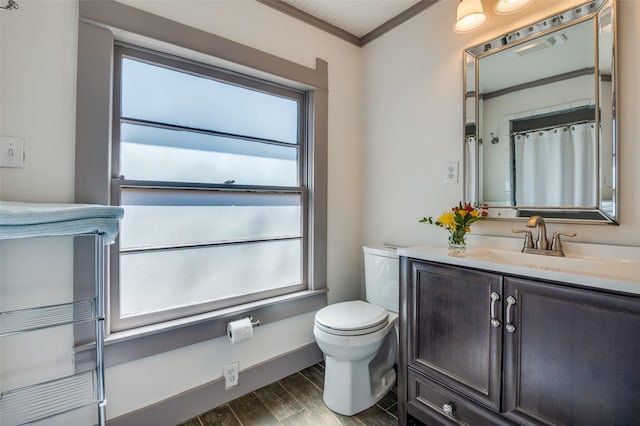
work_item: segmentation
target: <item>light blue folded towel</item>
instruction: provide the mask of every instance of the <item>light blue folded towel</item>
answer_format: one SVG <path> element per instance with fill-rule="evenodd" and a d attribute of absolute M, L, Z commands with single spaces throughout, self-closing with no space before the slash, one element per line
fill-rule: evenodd
<path fill-rule="evenodd" d="M 103 233 L 105 243 L 111 244 L 117 235 L 119 228 L 119 220 L 124 216 L 124 211 L 121 207 L 90 204 L 64 204 L 42 203 L 29 203 L 6 201 L 0 201 L 0 239 L 23 238 L 41 236 L 54 236 L 90 233 Z"/>

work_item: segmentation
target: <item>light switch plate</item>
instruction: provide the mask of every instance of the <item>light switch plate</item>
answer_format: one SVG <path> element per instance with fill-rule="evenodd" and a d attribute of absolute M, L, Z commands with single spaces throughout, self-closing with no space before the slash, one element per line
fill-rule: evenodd
<path fill-rule="evenodd" d="M 24 138 L 2 136 L 0 139 L 0 167 L 15 168 L 24 168 Z"/>
<path fill-rule="evenodd" d="M 454 184 L 458 183 L 458 179 L 459 165 L 458 161 L 445 161 L 444 178 L 444 183 Z"/>

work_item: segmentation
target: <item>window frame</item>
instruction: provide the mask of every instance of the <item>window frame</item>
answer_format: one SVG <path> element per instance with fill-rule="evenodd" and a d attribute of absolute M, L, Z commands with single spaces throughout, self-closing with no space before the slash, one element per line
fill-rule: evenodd
<path fill-rule="evenodd" d="M 110 247 L 109 314 L 109 328 L 111 332 L 123 331 L 214 311 L 306 290 L 310 287 L 307 272 L 308 257 L 307 202 L 307 169 L 308 159 L 306 122 L 307 112 L 307 94 L 303 91 L 270 82 L 176 56 L 126 43 L 116 41 L 114 46 L 113 77 L 112 147 L 111 168 L 111 204 L 121 206 L 121 190 L 125 188 L 148 188 L 185 189 L 216 192 L 258 192 L 268 194 L 299 194 L 301 203 L 301 238 L 296 238 L 301 241 L 301 282 L 276 289 L 264 290 L 240 296 L 177 307 L 132 316 L 122 317 L 120 307 L 120 238 Z M 199 77 L 209 78 L 219 82 L 253 90 L 270 95 L 277 96 L 296 101 L 298 105 L 297 144 L 275 142 L 279 145 L 295 146 L 298 152 L 297 169 L 297 186 L 285 187 L 280 186 L 213 184 L 198 182 L 179 182 L 128 180 L 121 173 L 120 166 L 121 124 L 132 122 L 132 118 L 123 116 L 121 109 L 122 62 L 126 57 L 131 59 Z M 155 126 L 219 136 L 237 136 L 221 132 L 168 125 L 164 123 L 149 123 Z M 258 138 L 249 138 L 263 142 L 267 140 Z M 133 120 L 144 124 L 140 120 Z"/>
<path fill-rule="evenodd" d="M 105 366 L 109 367 L 224 336 L 227 322 L 251 315 L 265 325 L 316 311 L 327 304 L 327 170 L 328 114 L 328 63 L 318 57 L 313 68 L 299 64 L 190 26 L 111 0 L 99 1 L 79 0 L 76 123 L 75 202 L 109 204 L 111 195 L 111 157 L 113 48 L 117 40 L 190 58 L 275 82 L 282 82 L 305 91 L 308 113 L 305 125 L 308 137 L 308 150 L 313 151 L 313 158 L 306 167 L 309 194 L 307 198 L 308 222 L 305 227 L 308 231 L 307 247 L 309 263 L 307 267 L 308 290 L 167 322 L 160 325 L 146 326 L 124 332 L 109 333 L 105 347 Z M 74 248 L 74 297 L 87 296 L 87 278 L 93 275 L 85 261 L 91 249 L 78 244 Z M 76 371 L 82 371 L 91 365 L 92 329 L 78 325 L 74 330 Z"/>

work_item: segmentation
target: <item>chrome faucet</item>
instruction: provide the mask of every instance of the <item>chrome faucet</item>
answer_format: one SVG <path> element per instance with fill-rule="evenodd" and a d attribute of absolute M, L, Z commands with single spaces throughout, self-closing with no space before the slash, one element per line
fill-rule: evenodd
<path fill-rule="evenodd" d="M 525 240 L 524 245 L 521 251 L 524 253 L 538 254 L 563 257 L 565 256 L 561 242 L 560 236 L 576 237 L 577 233 L 557 232 L 553 232 L 552 243 L 550 246 L 546 233 L 546 225 L 543 218 L 540 216 L 531 216 L 527 223 L 527 227 L 532 228 L 537 228 L 538 234 L 534 245 L 531 231 L 527 230 L 512 230 L 513 233 L 525 233 Z"/>

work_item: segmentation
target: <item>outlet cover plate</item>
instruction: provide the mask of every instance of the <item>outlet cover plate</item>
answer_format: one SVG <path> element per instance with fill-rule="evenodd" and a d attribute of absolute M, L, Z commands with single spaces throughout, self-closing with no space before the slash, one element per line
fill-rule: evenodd
<path fill-rule="evenodd" d="M 458 183 L 459 167 L 459 161 L 446 161 L 444 169 L 444 183 L 453 184 Z"/>
<path fill-rule="evenodd" d="M 225 381 L 225 390 L 235 387 L 239 385 L 239 362 L 231 362 L 233 363 L 226 364 L 223 368 L 223 373 Z"/>

